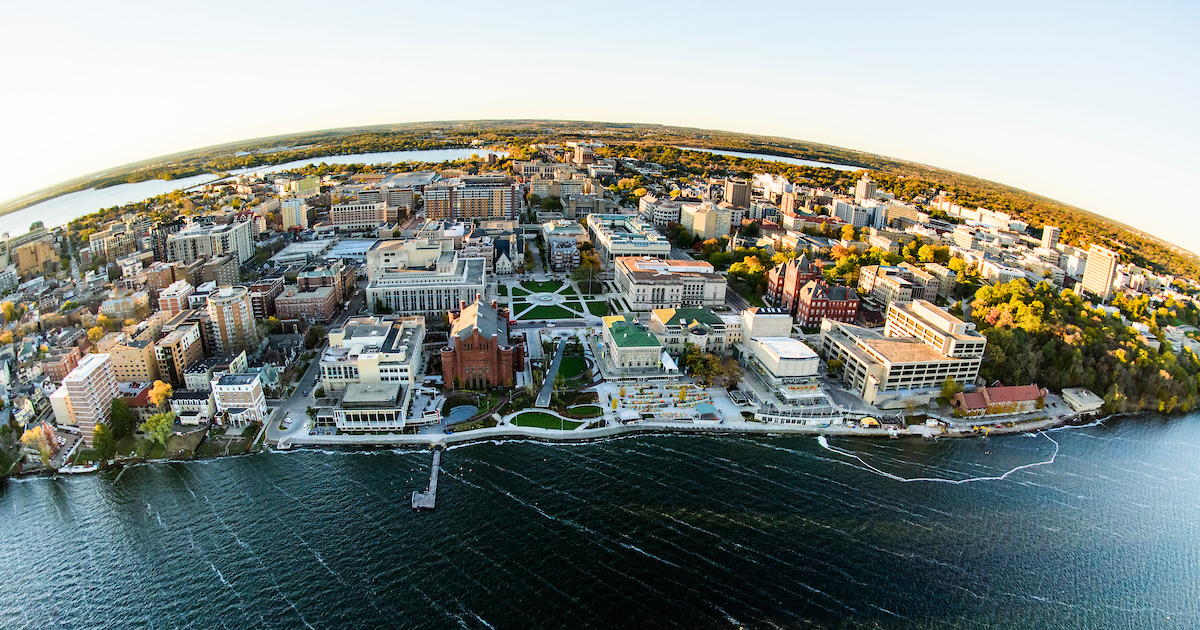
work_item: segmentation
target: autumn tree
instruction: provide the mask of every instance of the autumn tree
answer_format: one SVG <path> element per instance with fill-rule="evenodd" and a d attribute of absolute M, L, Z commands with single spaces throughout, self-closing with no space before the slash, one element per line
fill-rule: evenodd
<path fill-rule="evenodd" d="M 105 330 L 100 326 L 95 326 L 88 330 L 87 336 L 89 340 L 93 343 L 97 342 L 105 336 Z"/>
<path fill-rule="evenodd" d="M 155 405 L 160 411 L 164 409 L 167 401 L 173 396 L 173 389 L 171 385 L 160 380 L 156 380 L 149 394 L 149 401 Z"/>
<path fill-rule="evenodd" d="M 171 412 L 152 415 L 138 427 L 145 434 L 153 441 L 162 444 L 165 448 L 166 442 L 172 432 L 175 419 L 175 414 Z"/>

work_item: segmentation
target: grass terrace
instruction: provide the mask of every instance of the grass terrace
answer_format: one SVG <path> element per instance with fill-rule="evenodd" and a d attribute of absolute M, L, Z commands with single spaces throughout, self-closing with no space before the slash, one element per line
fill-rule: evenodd
<path fill-rule="evenodd" d="M 511 296 L 526 296 L 530 294 L 530 292 L 520 287 L 513 286 L 511 290 Z"/>
<path fill-rule="evenodd" d="M 593 315 L 600 316 L 605 316 L 610 314 L 610 309 L 607 301 L 592 301 L 586 303 L 588 311 Z"/>
<path fill-rule="evenodd" d="M 572 415 L 585 418 L 592 418 L 601 416 L 603 413 L 603 409 L 597 405 L 585 405 L 566 410 Z"/>
<path fill-rule="evenodd" d="M 564 356 L 560 365 L 558 373 L 566 379 L 572 379 L 582 374 L 587 367 L 585 358 L 582 356 Z"/>
<path fill-rule="evenodd" d="M 573 319 L 577 316 L 558 305 L 543 305 L 534 307 L 517 318 L 521 320 L 541 320 L 564 319 Z"/>
<path fill-rule="evenodd" d="M 544 282 L 526 281 L 520 285 L 532 293 L 551 293 L 556 291 L 564 285 L 561 281 L 546 281 Z"/>
<path fill-rule="evenodd" d="M 542 412 L 531 411 L 522 413 L 513 418 L 512 423 L 517 426 L 542 428 L 558 430 L 573 430 L 583 424 L 582 422 L 576 422 L 562 419 L 558 417 Z"/>

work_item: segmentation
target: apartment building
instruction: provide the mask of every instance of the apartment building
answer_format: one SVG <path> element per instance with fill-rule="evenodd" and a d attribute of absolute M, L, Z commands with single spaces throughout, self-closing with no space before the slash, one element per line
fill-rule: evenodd
<path fill-rule="evenodd" d="M 726 278 L 715 272 L 713 266 L 705 261 L 685 260 L 665 260 L 648 257 L 618 257 L 616 261 L 616 281 L 627 301 L 634 310 L 644 310 L 693 306 L 718 306 L 724 303 L 727 286 Z"/>
<path fill-rule="evenodd" d="M 159 378 L 178 388 L 182 388 L 185 383 L 184 376 L 188 367 L 205 356 L 200 326 L 194 323 L 189 323 L 177 326 L 154 344 L 154 352 L 158 367 Z"/>
<path fill-rule="evenodd" d="M 72 346 L 63 348 L 58 348 L 50 350 L 41 362 L 43 374 L 52 382 L 59 383 L 78 365 L 80 357 L 79 347 Z"/>
<path fill-rule="evenodd" d="M 239 265 L 252 258 L 255 253 L 253 227 L 250 222 L 243 221 L 224 224 L 195 223 L 167 238 L 167 255 L 169 261 L 177 261 L 188 264 L 200 259 L 230 254 Z"/>
<path fill-rule="evenodd" d="M 285 278 L 281 275 L 277 276 L 262 278 L 251 283 L 247 287 L 249 291 L 252 308 L 255 319 L 262 320 L 275 315 L 275 298 L 282 293 L 285 285 Z"/>
<path fill-rule="evenodd" d="M 1106 302 L 1111 298 L 1117 274 L 1117 269 L 1120 254 L 1094 243 L 1089 248 L 1086 265 L 1083 274 L 1082 288 L 1084 292 L 1097 298 L 1102 302 Z"/>
<path fill-rule="evenodd" d="M 242 285 L 220 288 L 207 296 L 207 311 L 214 330 L 215 354 L 230 354 L 245 350 L 251 350 L 257 346 L 259 339 L 255 324 L 253 308 L 248 289 Z"/>
<path fill-rule="evenodd" d="M 297 274 L 296 286 L 299 291 L 310 291 L 323 287 L 328 287 L 332 289 L 333 300 L 337 302 L 342 301 L 347 295 L 353 291 L 355 283 L 355 274 L 354 269 L 338 262 L 328 264 L 309 266 Z"/>
<path fill-rule="evenodd" d="M 725 180 L 723 191 L 723 201 L 736 207 L 745 208 L 749 208 L 751 197 L 751 182 L 747 180 L 738 178 L 729 178 Z"/>
<path fill-rule="evenodd" d="M 268 415 L 266 401 L 259 375 L 236 373 L 223 375 L 213 380 L 211 386 L 212 396 L 217 415 L 222 424 L 239 427 L 265 421 Z"/>
<path fill-rule="evenodd" d="M 283 229 L 296 228 L 306 230 L 311 227 L 312 223 L 310 214 L 312 210 L 304 199 L 293 198 L 283 200 L 280 211 L 281 213 L 281 221 Z"/>
<path fill-rule="evenodd" d="M 702 202 L 698 204 L 690 203 L 682 204 L 680 208 L 680 223 L 694 236 L 705 240 L 728 236 L 733 222 L 732 210 L 714 204 L 710 202 Z M 740 218 L 736 224 L 740 225 Z"/>
<path fill-rule="evenodd" d="M 284 289 L 282 293 L 275 298 L 276 316 L 281 320 L 287 321 L 291 320 L 323 323 L 328 322 L 332 319 L 339 300 L 340 288 L 329 286 L 317 286 L 307 290 L 302 289 L 296 286 L 289 286 Z"/>
<path fill-rule="evenodd" d="M 440 181 L 426 187 L 423 196 L 425 207 L 426 219 L 461 219 L 473 218 L 516 219 L 521 197 L 519 185 L 505 174 L 482 174 L 478 176 L 467 176 Z"/>
<path fill-rule="evenodd" d="M 189 308 L 189 298 L 195 291 L 195 287 L 185 280 L 179 280 L 174 282 L 164 289 L 159 293 L 158 306 L 160 311 L 176 315 L 182 311 Z"/>
<path fill-rule="evenodd" d="M 124 339 L 110 348 L 108 352 L 112 358 L 113 368 L 116 380 L 122 382 L 151 383 L 159 378 L 159 372 L 154 343 L 146 339 Z"/>
<path fill-rule="evenodd" d="M 67 418 L 56 418 L 57 422 L 74 425 L 80 429 L 84 444 L 91 445 L 94 428 L 98 424 L 110 424 L 112 401 L 119 395 L 112 358 L 107 354 L 89 354 L 81 359 L 78 366 L 65 377 L 60 388 L 55 394 L 65 401 L 65 407 L 69 414 Z"/>

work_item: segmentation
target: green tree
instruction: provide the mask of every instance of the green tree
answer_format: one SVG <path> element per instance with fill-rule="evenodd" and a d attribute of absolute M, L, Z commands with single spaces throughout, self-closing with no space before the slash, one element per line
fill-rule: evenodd
<path fill-rule="evenodd" d="M 743 236 L 750 238 L 755 238 L 761 236 L 761 229 L 759 223 L 753 220 L 750 224 L 743 228 Z"/>
<path fill-rule="evenodd" d="M 172 432 L 175 419 L 175 414 L 171 412 L 152 415 L 140 425 L 139 429 L 143 432 L 147 434 L 151 441 L 159 443 L 165 447 L 166 443 Z"/>
<path fill-rule="evenodd" d="M 306 332 L 304 340 L 305 347 L 308 349 L 313 349 L 322 343 L 328 336 L 325 327 L 318 325 L 313 325 Z"/>
<path fill-rule="evenodd" d="M 134 415 L 124 398 L 117 398 L 113 399 L 110 423 L 111 427 L 110 434 L 116 438 L 125 436 L 133 429 L 134 423 Z"/>
<path fill-rule="evenodd" d="M 100 459 L 106 461 L 110 460 L 116 455 L 116 444 L 113 432 L 105 425 L 101 423 L 96 425 L 94 429 L 92 441 L 94 450 Z"/>

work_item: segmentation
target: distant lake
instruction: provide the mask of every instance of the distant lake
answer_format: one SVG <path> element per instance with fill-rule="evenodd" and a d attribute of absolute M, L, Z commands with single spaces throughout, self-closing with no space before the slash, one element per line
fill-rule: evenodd
<path fill-rule="evenodd" d="M 8 232 L 12 237 L 27 232 L 34 221 L 42 221 L 47 228 L 62 225 L 101 209 L 131 203 L 216 180 L 211 173 L 173 180 L 152 180 L 136 183 L 122 184 L 100 189 L 91 189 L 60 196 L 0 217 L 0 233 Z M 366 163 L 370 164 L 410 162 L 438 162 L 468 158 L 473 154 L 484 156 L 489 152 L 505 157 L 505 151 L 490 151 L 480 148 L 446 149 L 401 151 L 329 156 L 237 170 L 233 174 L 257 173 L 268 174 L 319 163 L 336 164 Z"/>
<path fill-rule="evenodd" d="M 766 154 L 695 148 L 681 146 L 674 148 L 690 151 L 706 152 L 726 156 L 750 159 L 758 159 L 770 161 L 775 161 L 802 166 L 823 167 L 845 171 L 852 171 L 863 170 L 863 167 L 845 165 Z"/>

